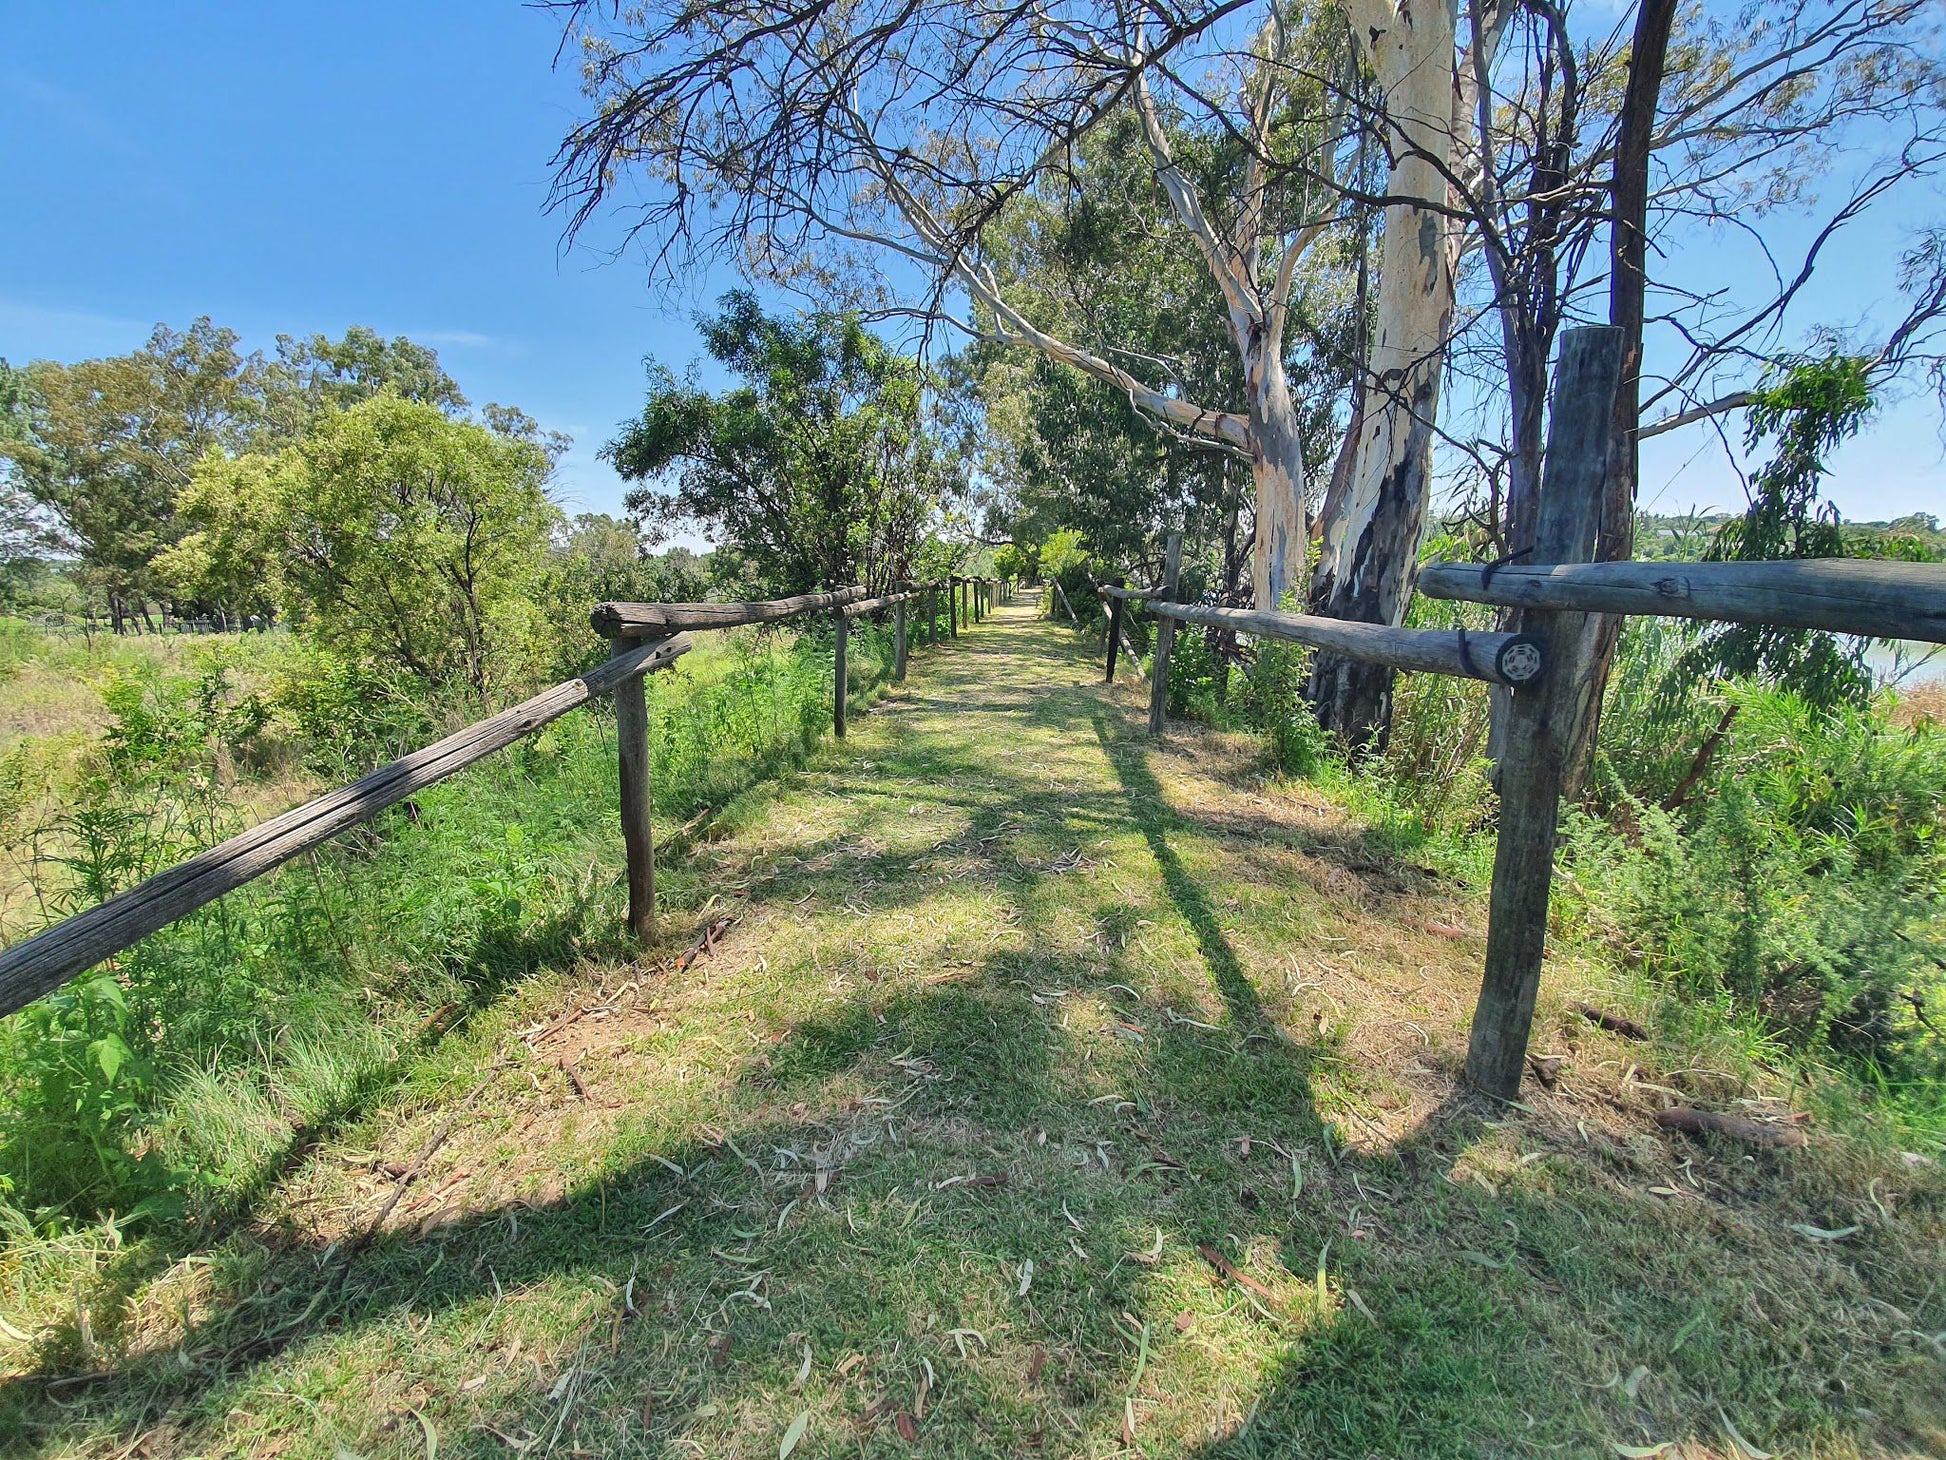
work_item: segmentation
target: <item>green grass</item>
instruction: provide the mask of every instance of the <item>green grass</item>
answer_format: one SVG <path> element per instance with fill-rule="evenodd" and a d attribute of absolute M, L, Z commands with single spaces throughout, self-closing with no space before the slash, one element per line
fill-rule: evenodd
<path fill-rule="evenodd" d="M 1485 917 L 1478 877 L 1313 788 L 1267 780 L 1248 742 L 1212 733 L 1147 742 L 1129 692 L 1103 693 L 1066 632 L 1013 611 L 914 661 L 912 680 L 800 769 L 741 790 L 715 839 L 661 867 L 666 949 L 640 956 L 620 944 L 609 760 L 578 741 L 558 752 L 576 771 L 520 818 L 533 866 L 591 894 L 578 921 L 527 934 L 521 977 L 481 986 L 467 1016 L 416 1048 L 395 1084 L 293 1146 L 244 1211 L 200 1227 L 86 1231 L 14 1251 L 0 1304 L 19 1341 L 0 1398 L 0 1434 L 12 1454 L 777 1456 L 843 1455 L 1600 1456 L 1671 1440 L 1689 1457 L 1737 1454 L 1723 1423 L 1779 1456 L 1921 1455 L 1946 1445 L 1942 1181 L 1831 1099 L 1804 1153 L 1758 1153 L 1661 1134 L 1649 1120 L 1664 1088 L 1728 1108 L 1776 1108 L 1803 1093 L 1693 1036 L 1644 1047 L 1592 1030 L 1563 1001 L 1614 990 L 1595 950 L 1562 950 L 1544 988 L 1535 1045 L 1567 1057 L 1558 1087 L 1491 1114 L 1454 1097 Z M 528 768 L 510 759 L 492 797 L 467 781 L 372 855 L 423 859 L 440 825 L 456 822 L 490 863 Z M 297 1098 L 266 1075 L 211 1140 L 228 1149 Z M 435 945 L 417 906 L 395 910 L 402 959 Z M 726 913 L 736 918 L 708 954 L 679 969 L 673 956 Z M 413 886 L 462 869 L 428 859 Z"/>
<path fill-rule="evenodd" d="M 276 1177 L 286 1159 L 395 1079 L 439 1035 L 534 971 L 619 949 L 612 725 L 604 705 L 556 723 L 508 752 L 148 940 L 117 963 L 128 1014 L 85 1005 L 51 1026 L 42 1009 L 0 1024 L 0 1191 L 40 1231 L 98 1212 L 126 1212 L 160 1192 L 181 1191 L 205 1218 L 248 1203 Z M 775 636 L 707 637 L 698 650 L 652 682 L 652 780 L 664 832 L 804 759 L 828 721 L 830 665 L 815 646 Z M 101 843 L 82 868 L 64 837 L 59 859 L 46 857 L 51 837 L 35 837 L 44 859 L 32 867 L 42 905 L 55 914 L 96 900 L 90 879 L 117 888 L 247 824 L 231 788 L 176 777 L 73 813 Z M 884 660 L 876 631 L 862 630 L 852 670 L 858 704 L 879 693 Z M 92 1058 L 98 1037 L 120 1039 L 135 1055 L 111 1074 Z M 77 1100 L 108 1112 L 95 1122 L 73 1118 Z"/>

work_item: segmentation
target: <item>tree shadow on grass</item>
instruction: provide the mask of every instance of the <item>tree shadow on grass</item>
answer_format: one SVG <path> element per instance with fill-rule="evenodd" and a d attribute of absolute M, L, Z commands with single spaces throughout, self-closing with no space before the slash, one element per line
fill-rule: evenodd
<path fill-rule="evenodd" d="M 950 867 L 1019 922 L 1022 944 L 812 1002 L 740 1049 L 700 1097 L 664 1073 L 619 1117 L 554 1085 L 544 1116 L 613 1122 L 560 1192 L 533 1200 L 496 1191 L 448 1220 L 437 1191 L 496 1142 L 540 1144 L 568 1126 L 518 1124 L 528 1068 L 508 1069 L 471 1108 L 446 1102 L 457 1138 L 382 1233 L 333 1242 L 300 1210 L 211 1246 L 160 1251 L 199 1264 L 162 1298 L 187 1314 L 131 1314 L 131 1349 L 106 1376 L 71 1384 L 83 1354 L 46 1352 L 37 1373 L 0 1385 L 0 1441 L 24 1454 L 138 1448 L 153 1460 L 214 1450 L 367 1455 L 442 1455 L 777 1453 L 794 1416 L 812 1416 L 796 1455 L 1065 1454 L 1121 1450 L 1124 1424 L 1150 1455 L 1590 1455 L 1635 1432 L 1596 1424 L 1594 1355 L 1622 1370 L 1688 1324 L 1685 1350 L 1733 1385 L 1807 1361 L 1742 1320 L 1753 1264 L 1671 1208 L 1521 1164 L 1492 1192 L 1448 1177 L 1492 1128 L 1453 1102 L 1391 1149 L 1352 1152 L 1319 1121 L 1311 1084 L 1339 1056 L 1279 1029 L 1184 847 L 1214 833 L 1169 808 L 1139 742 L 1120 740 L 1092 694 L 1055 689 L 1046 712 L 1107 755 L 1117 787 L 1080 794 L 972 747 L 896 741 L 879 754 L 959 820 Z M 1181 917 L 1224 1012 L 1188 1019 L 1123 946 L 1142 919 L 1126 891 L 1074 882 L 1031 864 L 1111 827 L 1133 825 L 1151 856 L 1156 888 Z M 751 897 L 781 906 L 809 888 L 832 905 L 875 876 L 874 906 L 928 919 L 941 892 L 900 849 L 845 852 L 875 835 L 869 777 L 842 766 L 821 772 L 848 805 L 841 825 L 796 842 L 800 865 L 752 875 Z M 1095 951 L 1061 936 L 1063 918 L 1100 931 Z M 1826 1433 L 1874 1443 L 1869 1424 L 1827 1421 Z M 681 1044 L 723 1035 L 698 1013 Z M 1030 846 L 1007 842 L 1009 823 L 1031 825 Z M 375 1197 L 340 1225 L 355 1235 Z"/>

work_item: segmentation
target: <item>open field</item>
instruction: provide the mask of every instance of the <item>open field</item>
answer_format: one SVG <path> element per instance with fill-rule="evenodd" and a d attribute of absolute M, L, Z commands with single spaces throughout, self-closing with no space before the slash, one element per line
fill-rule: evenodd
<path fill-rule="evenodd" d="M 390 1093 L 302 1142 L 242 1217 L 176 1234 L 76 1240 L 8 1273 L 10 1345 L 0 1429 L 16 1454 L 1325 1455 L 1684 1454 L 1904 1455 L 1946 1448 L 1942 1178 L 1827 1091 L 1798 1089 L 1725 1051 L 1604 1034 L 1570 1009 L 1577 997 L 1617 1007 L 1612 976 L 1569 952 L 1550 968 L 1535 1043 L 1565 1061 L 1521 1109 L 1487 1112 L 1452 1098 L 1482 948 L 1483 886 L 1466 858 L 1407 851 L 1315 789 L 1266 782 L 1244 742 L 1191 732 L 1151 746 L 1126 691 L 1104 694 L 1065 632 L 1010 609 L 955 647 L 915 658 L 912 681 L 798 774 L 738 798 L 713 841 L 664 870 L 665 951 L 633 960 L 606 938 L 563 953 L 448 1032 Z M 1776 1153 L 1662 1133 L 1650 1117 L 1672 1095 L 1733 1110 L 1812 1112 L 1810 1148 Z M 577 842 L 592 882 L 615 877 L 619 840 Z"/>

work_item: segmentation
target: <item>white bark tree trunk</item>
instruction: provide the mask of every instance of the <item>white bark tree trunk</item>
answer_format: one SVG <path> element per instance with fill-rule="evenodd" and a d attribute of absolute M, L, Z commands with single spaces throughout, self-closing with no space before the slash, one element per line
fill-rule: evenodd
<path fill-rule="evenodd" d="M 1377 297 L 1377 321 L 1357 445 L 1342 512 L 1326 523 L 1311 598 L 1316 612 L 1391 625 L 1402 621 L 1424 535 L 1430 490 L 1431 454 L 1445 351 L 1454 309 L 1454 250 L 1445 213 L 1456 109 L 1456 37 L 1453 10 L 1445 3 L 1393 6 L 1385 0 L 1351 0 L 1354 23 L 1370 48 L 1385 95 L 1385 143 L 1393 158 L 1386 192 L 1392 197 L 1424 200 L 1425 207 L 1401 201 L 1386 208 Z M 1382 742 L 1389 714 L 1392 675 L 1388 671 L 1320 655 L 1310 690 L 1322 723 L 1358 747 Z"/>
<path fill-rule="evenodd" d="M 1257 347 L 1245 349 L 1246 377 L 1249 383 L 1250 448 L 1256 517 L 1253 587 L 1255 605 L 1265 609 L 1278 609 L 1287 593 L 1302 599 L 1305 581 L 1305 559 L 1309 535 L 1303 507 L 1304 463 L 1298 420 L 1282 361 L 1277 353 Z"/>

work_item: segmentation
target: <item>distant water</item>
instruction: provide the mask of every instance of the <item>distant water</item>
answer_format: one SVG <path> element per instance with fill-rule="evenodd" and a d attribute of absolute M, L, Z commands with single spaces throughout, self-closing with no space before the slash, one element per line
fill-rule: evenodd
<path fill-rule="evenodd" d="M 1946 646 L 1910 641 L 1906 641 L 1895 646 L 1876 642 L 1867 654 L 1867 664 L 1881 680 L 1905 670 L 1898 681 L 1899 687 L 1909 689 L 1920 685 L 1946 680 Z"/>

